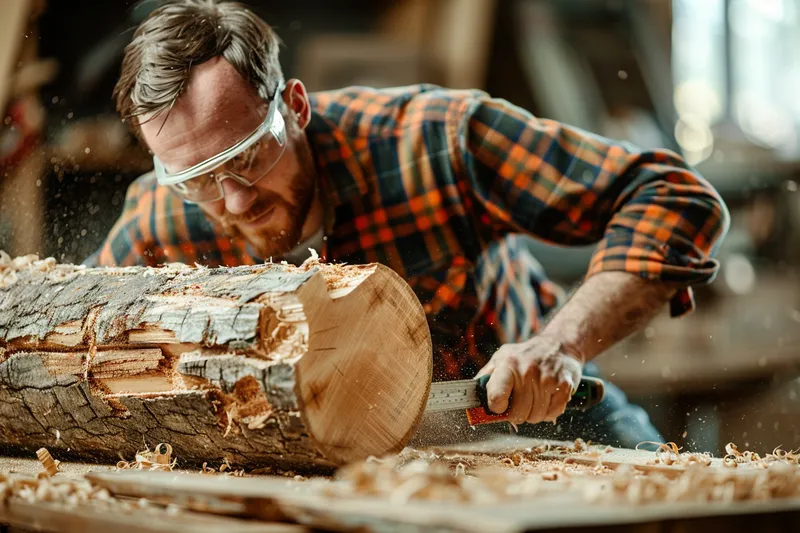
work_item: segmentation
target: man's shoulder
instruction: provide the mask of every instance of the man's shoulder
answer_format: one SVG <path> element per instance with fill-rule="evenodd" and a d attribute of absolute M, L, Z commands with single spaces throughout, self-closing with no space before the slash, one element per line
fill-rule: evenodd
<path fill-rule="evenodd" d="M 139 176 L 127 188 L 122 214 L 118 220 L 121 229 L 135 233 L 149 242 L 159 242 L 163 244 L 176 244 L 189 237 L 183 229 L 191 230 L 199 226 L 207 227 L 209 223 L 195 212 L 200 210 L 194 205 L 187 205 L 173 192 L 166 187 L 159 185 L 152 171 Z"/>
<path fill-rule="evenodd" d="M 331 122 L 344 131 L 358 130 L 360 134 L 390 131 L 401 123 L 413 122 L 438 121 L 443 120 L 446 112 L 462 107 L 466 108 L 465 103 L 488 97 L 485 92 L 475 89 L 452 89 L 432 84 L 423 83 L 412 85 L 382 88 L 376 88 L 361 86 L 352 86 L 339 89 L 311 93 L 310 98 L 313 111 Z"/>
<path fill-rule="evenodd" d="M 155 194 L 157 186 L 158 186 L 154 171 L 150 171 L 143 174 L 134 179 L 129 185 L 126 194 L 126 208 L 129 200 L 152 200 L 152 196 Z"/>

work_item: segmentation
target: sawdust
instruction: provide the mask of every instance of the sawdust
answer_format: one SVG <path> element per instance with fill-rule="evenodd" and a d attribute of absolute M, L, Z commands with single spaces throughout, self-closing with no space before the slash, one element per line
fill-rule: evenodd
<path fill-rule="evenodd" d="M 499 503 L 545 494 L 573 495 L 589 503 L 619 502 L 637 505 L 661 502 L 726 502 L 780 498 L 800 496 L 800 458 L 796 452 L 785 452 L 778 448 L 764 458 L 738 451 L 735 445 L 729 446 L 729 454 L 758 467 L 737 471 L 712 466 L 711 454 L 683 452 L 673 443 L 660 444 L 654 459 L 638 465 L 605 465 L 602 461 L 603 452 L 580 441 L 571 446 L 542 446 L 505 454 L 455 453 L 407 449 L 395 456 L 374 458 L 344 467 L 329 483 L 318 483 L 319 490 L 331 497 L 376 497 L 400 504 L 410 501 L 452 501 L 470 503 Z M 640 468 L 652 464 L 681 467 L 667 471 Z M 577 457 L 593 457 L 599 458 L 594 465 L 574 462 Z M 564 453 L 563 457 L 554 459 L 552 452 Z"/>
<path fill-rule="evenodd" d="M 710 453 L 686 452 L 680 452 L 680 448 L 673 442 L 664 443 L 660 443 L 649 441 L 645 441 L 638 444 L 635 449 L 639 451 L 639 447 L 643 444 L 654 444 L 659 447 L 655 452 L 655 458 L 651 459 L 647 464 L 661 464 L 669 466 L 674 465 L 689 465 L 696 464 L 704 466 L 710 466 L 712 457 Z"/>
<path fill-rule="evenodd" d="M 573 462 L 568 457 L 564 459 L 556 459 L 549 457 L 541 457 L 545 453 L 559 450 L 568 453 L 577 453 L 573 447 L 543 445 L 502 455 L 485 453 L 465 453 L 433 451 L 423 451 L 406 448 L 398 457 L 401 462 L 400 466 L 408 462 L 421 459 L 426 461 L 445 465 L 456 475 L 467 475 L 479 470 L 498 469 L 508 470 L 520 474 L 538 474 L 547 477 L 560 473 L 564 476 L 590 476 L 612 472 L 609 468 L 599 463 L 601 467 Z"/>
<path fill-rule="evenodd" d="M 264 428 L 273 415 L 273 410 L 261 386 L 256 378 L 252 376 L 245 376 L 235 383 L 232 393 L 223 398 L 224 427 L 226 428 L 223 437 L 227 437 L 232 432 L 239 432 L 242 425 L 246 426 L 248 430 L 256 430 Z"/>
<path fill-rule="evenodd" d="M 28 503 L 34 504 L 41 502 L 60 503 L 72 507 L 92 502 L 112 503 L 114 500 L 107 490 L 94 487 L 89 481 L 81 479 L 55 480 L 47 477 L 36 479 L 21 478 L 17 479 L 10 479 L 0 475 L 0 502 L 4 503 L 11 498 L 18 498 Z"/>
<path fill-rule="evenodd" d="M 325 279 L 327 290 L 330 292 L 358 285 L 376 271 L 376 265 L 348 265 L 344 263 L 324 263 L 319 257 L 317 252 L 313 249 L 309 249 L 311 256 L 302 263 L 299 267 L 295 267 L 282 263 L 283 267 L 299 271 L 306 272 L 312 269 L 318 269 Z"/>
<path fill-rule="evenodd" d="M 8 288 L 17 282 L 21 273 L 41 273 L 46 274 L 46 279 L 54 281 L 61 281 L 77 272 L 84 270 L 86 267 L 82 265 L 58 264 L 55 258 L 49 257 L 40 260 L 38 255 L 32 254 L 12 258 L 9 254 L 0 249 L 0 289 Z"/>
<path fill-rule="evenodd" d="M 599 485 L 585 487 L 584 496 L 588 501 L 595 502 L 623 501 L 632 504 L 643 504 L 661 502 L 728 502 L 752 500 L 760 501 L 781 498 L 800 496 L 800 469 L 783 462 L 775 462 L 763 469 L 755 470 L 737 475 L 730 471 L 708 468 L 698 464 L 691 465 L 676 478 L 668 477 L 661 473 L 636 473 L 632 467 L 625 466 L 618 469 L 610 481 Z"/>
<path fill-rule="evenodd" d="M 726 455 L 723 459 L 723 463 L 726 467 L 733 468 L 737 468 L 741 465 L 746 465 L 767 468 L 774 462 L 783 462 L 795 465 L 800 465 L 800 450 L 793 450 L 785 451 L 779 446 L 774 449 L 772 453 L 766 454 L 763 458 L 757 453 L 747 450 L 742 453 L 734 443 L 728 443 L 726 446 Z"/>
<path fill-rule="evenodd" d="M 407 448 L 395 456 L 380 458 L 372 457 L 362 463 L 353 464 L 339 470 L 331 483 L 320 484 L 320 490 L 328 496 L 341 497 L 361 496 L 385 498 L 399 504 L 416 500 L 452 501 L 470 503 L 497 503 L 562 490 L 584 479 L 611 474 L 612 470 L 599 462 L 594 465 L 578 464 L 558 459 L 539 457 L 543 453 L 557 449 L 577 453 L 587 449 L 587 444 L 581 441 L 574 446 L 543 446 L 504 455 L 473 453 L 440 453 Z"/>

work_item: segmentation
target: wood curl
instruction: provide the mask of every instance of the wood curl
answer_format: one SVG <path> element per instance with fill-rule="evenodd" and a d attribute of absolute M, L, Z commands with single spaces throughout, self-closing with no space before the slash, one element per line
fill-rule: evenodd
<path fill-rule="evenodd" d="M 173 449 L 171 445 L 167 443 L 160 443 L 155 447 L 154 451 L 150 451 L 148 447 L 143 451 L 137 452 L 133 462 L 122 460 L 115 465 L 118 470 L 135 469 L 157 471 L 172 471 L 175 467 L 177 463 L 177 458 L 172 458 Z"/>
<path fill-rule="evenodd" d="M 39 461 L 44 469 L 44 472 L 39 474 L 48 477 L 55 476 L 59 471 L 59 467 L 60 461 L 55 460 L 46 448 L 40 448 L 36 453 Z"/>

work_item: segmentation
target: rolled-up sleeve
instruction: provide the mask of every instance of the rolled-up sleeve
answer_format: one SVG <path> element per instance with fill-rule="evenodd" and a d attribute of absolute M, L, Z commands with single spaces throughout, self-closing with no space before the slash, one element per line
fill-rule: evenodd
<path fill-rule="evenodd" d="M 459 137 L 471 194 L 489 225 L 497 232 L 524 231 L 551 243 L 562 245 L 597 244 L 586 277 L 605 271 L 626 271 L 651 280 L 675 282 L 682 287 L 671 303 L 672 316 L 684 314 L 694 307 L 690 285 L 709 283 L 720 267 L 713 255 L 729 227 L 729 214 L 721 197 L 707 181 L 695 172 L 676 154 L 667 150 L 641 151 L 627 143 L 614 141 L 555 121 L 536 118 L 526 111 L 503 100 L 486 98 L 472 101 L 461 122 Z"/>

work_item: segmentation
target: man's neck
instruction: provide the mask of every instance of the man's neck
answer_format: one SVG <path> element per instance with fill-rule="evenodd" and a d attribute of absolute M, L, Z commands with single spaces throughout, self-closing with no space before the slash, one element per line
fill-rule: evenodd
<path fill-rule="evenodd" d="M 282 259 L 293 264 L 298 265 L 304 262 L 307 258 L 311 256 L 309 249 L 312 248 L 321 255 L 324 242 L 323 223 L 324 225 L 324 206 L 322 200 L 321 188 L 318 185 L 315 190 L 315 195 L 310 210 L 303 227 L 300 242 L 291 250 L 283 255 Z"/>

